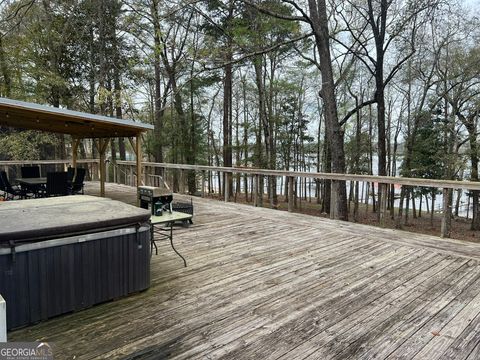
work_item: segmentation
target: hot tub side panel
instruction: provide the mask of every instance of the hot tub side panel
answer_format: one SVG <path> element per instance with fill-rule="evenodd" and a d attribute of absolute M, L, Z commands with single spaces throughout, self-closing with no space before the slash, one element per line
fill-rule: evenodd
<path fill-rule="evenodd" d="M 150 286 L 150 231 L 144 230 L 139 232 L 106 237 L 89 241 L 83 241 L 26 251 L 18 252 L 13 256 L 9 254 L 0 255 L 0 293 L 5 298 L 7 305 L 7 328 L 13 329 L 69 312 L 83 309 L 99 303 L 122 297 L 146 289 Z"/>

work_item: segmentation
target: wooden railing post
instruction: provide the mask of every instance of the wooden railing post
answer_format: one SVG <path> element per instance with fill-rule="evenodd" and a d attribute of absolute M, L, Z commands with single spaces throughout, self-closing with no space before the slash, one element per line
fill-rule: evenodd
<path fill-rule="evenodd" d="M 289 212 L 293 212 L 294 208 L 294 177 L 290 177 L 292 176 L 288 177 L 288 210 Z"/>
<path fill-rule="evenodd" d="M 379 184 L 379 214 L 380 226 L 384 227 L 385 225 L 385 219 L 387 215 L 387 184 Z"/>
<path fill-rule="evenodd" d="M 202 170 L 202 174 L 201 179 L 202 182 L 201 187 L 201 197 L 204 198 L 205 196 L 205 186 L 206 174 L 205 170 Z"/>
<path fill-rule="evenodd" d="M 258 174 L 254 174 L 253 183 L 253 204 L 256 208 L 259 204 L 259 193 L 258 195 L 259 189 L 259 176 Z"/>
<path fill-rule="evenodd" d="M 265 177 L 263 174 L 259 174 L 258 177 L 258 188 L 257 186 L 258 192 L 258 205 L 261 207 L 263 207 L 264 186 L 265 186 Z"/>
<path fill-rule="evenodd" d="M 452 195 L 453 189 L 443 188 L 443 213 L 441 225 L 441 238 L 451 238 L 451 224 L 452 202 Z"/>
<path fill-rule="evenodd" d="M 230 185 L 229 180 L 229 175 L 231 175 L 227 172 L 225 172 L 224 175 L 224 196 L 225 202 L 229 202 Z"/>
<path fill-rule="evenodd" d="M 333 180 L 335 181 L 331 181 L 330 198 L 330 218 L 333 219 L 337 219 L 338 215 L 338 198 L 337 193 L 338 195 L 337 189 L 339 185 L 338 181 Z"/>
<path fill-rule="evenodd" d="M 179 192 L 182 194 L 184 194 L 185 186 L 184 188 L 185 171 L 184 169 L 181 169 L 180 173 L 179 186 Z"/>

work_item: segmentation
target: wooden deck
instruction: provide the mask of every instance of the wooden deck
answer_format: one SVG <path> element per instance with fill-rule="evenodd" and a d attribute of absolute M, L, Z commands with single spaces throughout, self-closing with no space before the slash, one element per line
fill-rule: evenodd
<path fill-rule="evenodd" d="M 195 214 L 193 226 L 176 229 L 175 245 L 189 262 L 186 269 L 167 243 L 159 243 L 159 256 L 152 256 L 152 283 L 150 289 L 142 293 L 54 319 L 9 334 L 9 341 L 45 340 L 55 344 L 56 359 L 128 358 L 143 359 L 366 359 L 480 359 L 480 245 L 323 219 L 314 217 L 198 198 L 194 198 Z M 123 186 L 109 186 L 106 195 L 135 201 L 134 190 Z"/>

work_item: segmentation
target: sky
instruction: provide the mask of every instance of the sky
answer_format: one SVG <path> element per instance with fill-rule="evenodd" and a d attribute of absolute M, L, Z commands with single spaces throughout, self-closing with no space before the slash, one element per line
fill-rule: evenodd
<path fill-rule="evenodd" d="M 464 3 L 474 11 L 476 11 L 476 14 L 474 15 L 479 15 L 480 17 L 480 0 L 464 0 Z"/>

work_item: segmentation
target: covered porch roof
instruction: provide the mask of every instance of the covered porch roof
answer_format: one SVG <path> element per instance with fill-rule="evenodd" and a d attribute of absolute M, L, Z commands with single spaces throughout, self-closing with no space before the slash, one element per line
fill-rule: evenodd
<path fill-rule="evenodd" d="M 0 125 L 11 127 L 67 134 L 77 138 L 105 138 L 128 137 L 135 137 L 143 132 L 154 129 L 153 125 L 137 122 L 75 111 L 15 100 L 0 97 Z"/>
<path fill-rule="evenodd" d="M 108 146 L 107 138 L 126 137 L 130 139 L 137 158 L 137 186 L 142 185 L 142 174 L 141 161 L 142 157 L 141 144 L 141 132 L 155 129 L 153 125 L 127 120 L 63 109 L 0 97 L 0 126 L 65 134 L 71 135 L 73 139 L 72 154 L 72 164 L 76 167 L 77 150 L 80 140 L 86 138 L 98 139 L 94 143 L 100 155 L 100 172 L 101 196 L 105 196 L 105 180 L 106 176 L 105 161 L 105 153 Z M 132 138 L 136 138 L 135 142 Z"/>

